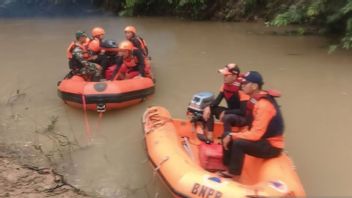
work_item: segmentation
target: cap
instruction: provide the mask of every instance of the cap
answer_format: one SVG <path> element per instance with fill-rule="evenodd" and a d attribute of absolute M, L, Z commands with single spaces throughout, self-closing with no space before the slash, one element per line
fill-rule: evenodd
<path fill-rule="evenodd" d="M 231 63 L 227 64 L 224 68 L 218 70 L 218 72 L 224 75 L 229 75 L 233 74 L 238 75 L 240 72 L 240 70 L 237 64 L 233 63 Z"/>
<path fill-rule="evenodd" d="M 87 37 L 87 34 L 83 31 L 77 31 L 75 35 L 77 39 L 81 37 Z"/>
<path fill-rule="evenodd" d="M 255 83 L 261 85 L 263 85 L 264 84 L 263 79 L 260 73 L 256 71 L 250 71 L 246 73 L 245 74 L 243 78 L 243 82 L 248 82 Z"/>

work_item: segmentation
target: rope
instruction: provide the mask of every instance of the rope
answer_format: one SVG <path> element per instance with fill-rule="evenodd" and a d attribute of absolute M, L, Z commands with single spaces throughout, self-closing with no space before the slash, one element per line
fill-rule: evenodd
<path fill-rule="evenodd" d="M 154 174 L 158 173 L 157 172 L 165 162 L 169 160 L 170 158 L 171 157 L 167 156 L 158 164 L 159 165 L 155 167 L 153 171 L 154 171 Z"/>
<path fill-rule="evenodd" d="M 190 147 L 190 142 L 189 142 L 187 137 L 183 137 L 184 143 L 183 145 L 187 153 L 194 162 L 194 157 L 191 146 Z"/>
<path fill-rule="evenodd" d="M 100 112 L 98 116 L 97 122 L 96 125 L 96 131 L 99 132 L 100 130 L 100 124 L 103 117 L 103 112 Z"/>
<path fill-rule="evenodd" d="M 85 134 L 87 139 L 90 140 L 91 140 L 91 131 L 89 122 L 87 113 L 86 100 L 84 94 L 82 94 L 83 111 L 84 115 L 85 129 Z"/>
<path fill-rule="evenodd" d="M 150 128 L 144 132 L 147 134 L 148 134 L 156 129 L 161 127 L 167 123 L 168 122 L 172 121 L 172 119 L 168 117 L 162 116 L 159 113 L 156 108 L 150 108 L 143 116 L 143 123 L 150 125 L 146 128 Z M 149 122 L 146 121 L 148 120 Z"/>

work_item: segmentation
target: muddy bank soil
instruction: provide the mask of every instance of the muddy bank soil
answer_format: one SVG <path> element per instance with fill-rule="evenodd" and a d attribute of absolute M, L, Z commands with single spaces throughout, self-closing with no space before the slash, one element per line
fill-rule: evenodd
<path fill-rule="evenodd" d="M 61 174 L 57 173 L 54 169 L 45 167 L 37 167 L 32 165 L 26 164 L 21 164 L 19 161 L 15 151 L 11 151 L 4 145 L 0 145 L 0 197 L 27 198 L 54 197 L 69 198 L 73 197 L 75 198 L 88 197 L 86 194 L 73 186 L 67 183 L 65 179 Z"/>

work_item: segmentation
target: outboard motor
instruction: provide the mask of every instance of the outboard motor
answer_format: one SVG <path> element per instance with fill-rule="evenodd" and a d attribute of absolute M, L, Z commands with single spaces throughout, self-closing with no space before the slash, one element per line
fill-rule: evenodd
<path fill-rule="evenodd" d="M 209 106 L 214 100 L 214 94 L 210 92 L 200 92 L 195 94 L 194 94 L 190 103 L 187 109 L 187 115 L 191 116 L 191 121 L 193 122 L 197 122 L 199 121 L 204 123 L 203 114 L 205 107 Z"/>
<path fill-rule="evenodd" d="M 206 122 L 203 118 L 203 113 L 205 108 L 211 104 L 214 100 L 214 94 L 210 92 L 201 92 L 194 94 L 190 103 L 187 109 L 187 115 L 189 116 L 190 120 L 195 128 L 200 124 L 200 125 L 204 130 Z M 197 133 L 197 137 L 202 141 L 208 144 L 210 144 L 212 141 L 208 139 L 207 138 L 204 134 L 201 134 Z"/>

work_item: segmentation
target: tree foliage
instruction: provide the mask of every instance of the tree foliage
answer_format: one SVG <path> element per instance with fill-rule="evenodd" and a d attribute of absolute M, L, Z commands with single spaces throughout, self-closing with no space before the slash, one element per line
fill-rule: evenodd
<path fill-rule="evenodd" d="M 285 10 L 278 14 L 276 16 L 270 23 L 271 25 L 278 26 L 282 26 L 290 24 L 309 25 L 317 27 L 319 32 L 327 34 L 334 34 L 341 35 L 341 40 L 339 45 L 335 45 L 330 48 L 335 49 L 339 46 L 346 49 L 352 48 L 352 0 L 340 0 L 336 1 L 326 0 L 307 0 L 305 1 L 297 1 L 295 2 Z"/>

